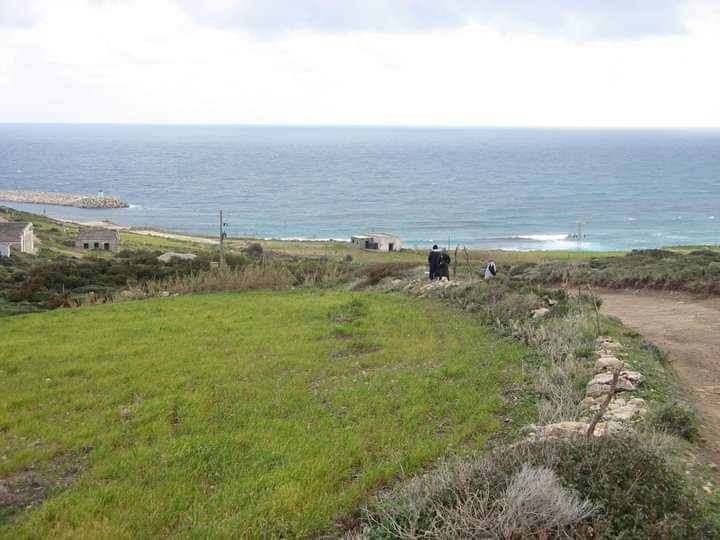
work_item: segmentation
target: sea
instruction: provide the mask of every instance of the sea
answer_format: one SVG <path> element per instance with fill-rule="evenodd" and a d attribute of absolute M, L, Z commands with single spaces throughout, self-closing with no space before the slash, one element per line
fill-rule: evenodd
<path fill-rule="evenodd" d="M 131 204 L 127 209 L 97 210 L 13 203 L 18 208 L 62 218 L 81 220 L 109 220 L 122 224 L 205 234 L 218 234 L 220 209 L 229 236 L 347 240 L 354 234 L 380 230 L 400 235 L 405 247 L 425 247 L 432 244 L 513 250 L 623 250 L 677 245 L 720 244 L 720 130 L 573 129 L 271 126 L 0 124 L 0 190 L 25 190 L 114 195 Z"/>

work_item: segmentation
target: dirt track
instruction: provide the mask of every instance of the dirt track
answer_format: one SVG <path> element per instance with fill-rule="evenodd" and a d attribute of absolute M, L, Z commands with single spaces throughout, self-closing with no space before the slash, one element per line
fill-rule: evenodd
<path fill-rule="evenodd" d="M 686 296 L 667 293 L 639 292 L 605 292 L 601 295 L 603 299 L 602 311 L 620 318 L 628 326 L 636 330 L 654 342 L 668 353 L 678 374 L 692 391 L 695 404 L 705 423 L 703 436 L 707 441 L 706 450 L 716 463 L 720 463 L 720 298 L 696 300 Z"/>

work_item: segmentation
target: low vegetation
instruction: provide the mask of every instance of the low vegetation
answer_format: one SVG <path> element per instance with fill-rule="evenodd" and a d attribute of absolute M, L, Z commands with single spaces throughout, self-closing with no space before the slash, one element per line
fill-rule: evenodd
<path fill-rule="evenodd" d="M 638 288 L 681 291 L 706 294 L 720 294 L 720 250 L 707 248 L 687 251 L 653 250 L 642 250 L 634 251 L 622 257 L 598 257 L 585 262 L 553 261 L 539 264 L 529 263 L 518 264 L 508 270 L 511 276 L 520 281 L 540 284 L 569 285 L 573 286 L 589 284 L 593 286 L 611 288 Z"/>
<path fill-rule="evenodd" d="M 435 303 L 394 295 L 307 290 L 303 291 L 191 295 L 16 316 L 3 321 L 3 353 L 0 364 L 3 391 L 0 396 L 0 479 L 17 486 L 46 484 L 47 501 L 22 514 L 28 499 L 14 499 L 18 506 L 4 507 L 0 538 L 49 537 L 197 537 L 296 538 L 333 530 L 333 524 L 399 475 L 420 470 L 451 448 L 478 449 L 507 424 L 503 390 L 521 382 L 520 359 L 527 353 L 521 345 L 500 341 L 472 319 Z M 41 477 L 22 483 L 30 472 Z"/>
<path fill-rule="evenodd" d="M 492 538 L 511 539 L 618 538 L 644 540 L 649 538 L 706 539 L 720 538 L 720 532 L 703 503 L 690 491 L 682 474 L 671 466 L 656 449 L 650 448 L 637 436 L 566 440 L 549 439 L 521 443 L 486 456 L 473 456 L 449 462 L 431 473 L 414 479 L 396 493 L 383 499 L 366 511 L 362 531 L 347 536 L 355 540 L 390 540 Z"/>
<path fill-rule="evenodd" d="M 426 253 L 410 250 L 395 254 L 369 253 L 338 242 L 305 243 L 232 239 L 226 243 L 226 265 L 217 267 L 206 245 L 191 244 L 196 260 L 159 263 L 160 250 L 188 247 L 188 243 L 126 232 L 118 255 L 77 253 L 67 238 L 73 227 L 38 218 L 41 257 L 16 256 L 0 261 L 0 314 L 99 303 L 111 304 L 6 319 L 0 374 L 6 391 L 0 396 L 0 538 L 48 536 L 289 538 L 333 534 L 360 540 L 494 538 L 624 538 L 720 538 L 719 510 L 697 493 L 693 477 L 678 470 L 680 450 L 699 440 L 698 416 L 681 399 L 683 392 L 663 351 L 611 317 L 601 317 L 593 287 L 638 287 L 712 294 L 720 292 L 720 252 L 711 249 L 649 250 L 626 254 L 496 254 L 502 274 L 490 284 L 476 278 L 488 252 L 459 253 L 453 270 L 463 282 L 429 285 L 421 275 Z M 619 340 L 646 382 L 633 394 L 650 402 L 650 412 L 625 436 L 594 439 L 524 439 L 522 425 L 579 420 L 600 334 Z"/>
<path fill-rule="evenodd" d="M 646 381 L 634 396 L 646 398 L 652 409 L 645 421 L 638 420 L 635 432 L 619 437 L 552 439 L 530 439 L 501 448 L 491 455 L 457 456 L 432 472 L 412 479 L 366 508 L 361 526 L 347 536 L 363 540 L 485 538 L 720 538 L 720 522 L 716 507 L 697 491 L 704 479 L 686 477 L 678 450 L 685 443 L 674 436 L 693 441 L 699 426 L 694 412 L 676 401 L 683 392 L 662 351 L 622 325 L 621 321 L 597 315 L 600 300 L 585 292 L 579 297 L 570 297 L 566 291 L 525 285 L 507 277 L 489 283 L 481 282 L 427 288 L 423 294 L 474 314 L 499 333 L 528 345 L 536 354 L 523 357 L 523 369 L 532 372 L 532 384 L 514 389 L 516 395 L 531 391 L 538 400 L 537 422 L 542 425 L 581 419 L 581 405 L 594 363 L 595 340 L 601 333 L 622 341 L 634 367 L 646 375 Z"/>

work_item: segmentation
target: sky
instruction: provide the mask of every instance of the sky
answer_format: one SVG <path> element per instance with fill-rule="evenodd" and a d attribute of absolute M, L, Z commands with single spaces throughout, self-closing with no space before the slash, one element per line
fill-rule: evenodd
<path fill-rule="evenodd" d="M 0 122 L 141 123 L 483 126 L 628 127 L 720 127 L 720 0 L 13 0 L 0 0 Z"/>

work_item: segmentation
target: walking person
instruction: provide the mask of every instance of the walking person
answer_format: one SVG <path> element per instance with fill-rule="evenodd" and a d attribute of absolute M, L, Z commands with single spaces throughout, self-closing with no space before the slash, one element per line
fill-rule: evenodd
<path fill-rule="evenodd" d="M 441 258 L 439 272 L 439 279 L 446 278 L 449 282 L 449 269 L 451 261 L 451 258 L 448 253 L 446 249 L 443 248 L 441 254 Z"/>
<path fill-rule="evenodd" d="M 496 277 L 497 273 L 497 269 L 494 260 L 490 259 L 487 266 L 485 271 L 484 278 L 486 280 L 490 280 Z"/>
<path fill-rule="evenodd" d="M 437 245 L 433 245 L 432 249 L 428 256 L 429 272 L 429 276 L 430 280 L 440 279 L 441 276 L 439 274 L 442 257 L 441 251 Z"/>

